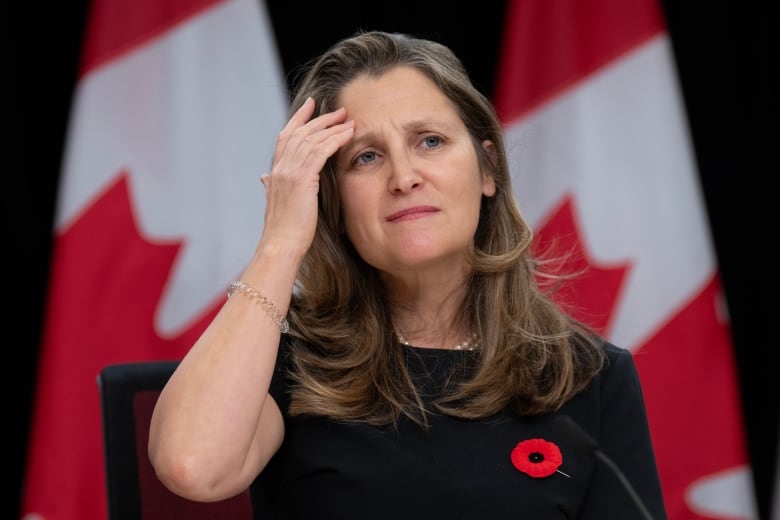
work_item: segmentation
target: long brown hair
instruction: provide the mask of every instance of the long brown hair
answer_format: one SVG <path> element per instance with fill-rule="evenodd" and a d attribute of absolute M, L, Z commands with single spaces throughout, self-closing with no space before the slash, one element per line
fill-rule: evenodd
<path fill-rule="evenodd" d="M 338 43 L 304 68 L 290 108 L 295 112 L 310 95 L 317 102 L 316 115 L 334 110 L 341 88 L 360 75 L 379 76 L 395 66 L 412 66 L 430 78 L 453 103 L 471 136 L 483 175 L 492 175 L 497 189 L 493 197 L 483 197 L 466 297 L 458 318 L 479 334 L 481 346 L 472 358 L 469 375 L 434 405 L 438 411 L 463 418 L 482 418 L 508 408 L 519 414 L 538 414 L 553 411 L 582 389 L 597 374 L 605 359 L 598 340 L 588 329 L 563 312 L 537 284 L 539 262 L 531 255 L 532 232 L 522 215 L 513 196 L 501 125 L 492 104 L 472 83 L 460 60 L 445 45 L 408 35 L 375 31 L 359 33 Z M 427 411 L 407 371 L 404 351 L 392 327 L 390 306 L 376 270 L 361 259 L 342 230 L 340 206 L 334 166 L 329 162 L 321 173 L 318 222 L 315 237 L 300 270 L 290 308 L 292 373 L 295 382 L 289 413 L 324 415 L 335 419 L 364 421 L 374 424 L 392 424 L 404 415 L 425 426 Z M 494 153 L 487 152 L 480 144 L 486 139 L 494 142 Z"/>

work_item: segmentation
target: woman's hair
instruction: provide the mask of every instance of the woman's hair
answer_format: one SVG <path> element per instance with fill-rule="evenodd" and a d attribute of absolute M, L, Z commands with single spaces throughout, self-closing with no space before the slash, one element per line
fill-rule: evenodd
<path fill-rule="evenodd" d="M 375 31 L 359 33 L 339 42 L 305 68 L 294 94 L 290 112 L 296 111 L 309 96 L 317 102 L 315 116 L 337 109 L 337 98 L 346 84 L 360 76 L 378 77 L 396 66 L 412 67 L 431 79 L 453 104 L 471 136 L 482 174 L 494 177 L 496 194 L 482 199 L 465 299 L 458 318 L 480 336 L 480 350 L 473 352 L 468 370 L 434 406 L 440 412 L 464 418 L 486 417 L 508 408 L 520 414 L 538 414 L 553 411 L 586 386 L 603 365 L 604 353 L 596 338 L 587 328 L 563 312 L 537 284 L 540 263 L 531 255 L 532 233 L 514 200 L 500 122 L 492 104 L 472 83 L 461 61 L 445 45 L 408 35 Z M 392 325 L 390 305 L 376 269 L 361 259 L 344 232 L 334 165 L 329 160 L 320 176 L 319 215 L 315 237 L 299 273 L 290 309 L 293 389 L 289 413 L 325 415 L 337 419 L 366 421 L 373 424 L 392 424 L 404 415 L 425 426 L 427 411 L 406 368 L 406 357 Z M 493 154 L 480 145 L 485 139 L 494 142 Z"/>

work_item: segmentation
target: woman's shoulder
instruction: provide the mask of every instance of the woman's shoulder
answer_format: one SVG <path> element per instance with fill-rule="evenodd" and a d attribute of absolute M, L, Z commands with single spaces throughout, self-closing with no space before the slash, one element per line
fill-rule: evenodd
<path fill-rule="evenodd" d="M 633 359 L 633 354 L 629 349 L 622 347 L 607 340 L 602 338 L 600 340 L 605 353 L 608 360 L 617 362 L 623 359 Z"/>
<path fill-rule="evenodd" d="M 606 368 L 613 364 L 619 364 L 626 363 L 633 364 L 634 360 L 632 351 L 624 347 L 620 346 L 605 339 L 601 339 L 602 347 L 605 353 L 606 361 L 607 359 Z"/>
<path fill-rule="evenodd" d="M 606 340 L 600 340 L 604 356 L 604 361 L 600 370 L 584 389 L 575 396 L 565 405 L 568 410 L 578 410 L 581 415 L 583 410 L 589 410 L 592 414 L 597 410 L 603 410 L 596 415 L 601 415 L 604 409 L 608 409 L 620 415 L 635 406 L 642 401 L 642 391 L 639 376 L 632 351 Z"/>
<path fill-rule="evenodd" d="M 607 386 L 620 386 L 629 385 L 630 387 L 639 386 L 639 377 L 634 358 L 634 353 L 630 350 L 602 338 L 602 345 L 605 355 L 605 361 L 599 376 L 602 387 Z"/>

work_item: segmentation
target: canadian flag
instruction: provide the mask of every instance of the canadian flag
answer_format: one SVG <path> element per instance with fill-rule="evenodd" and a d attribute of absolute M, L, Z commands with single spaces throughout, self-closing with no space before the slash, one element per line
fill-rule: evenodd
<path fill-rule="evenodd" d="M 728 318 L 670 44 L 658 0 L 518 0 L 509 2 L 495 103 L 505 127 L 514 187 L 521 208 L 537 233 L 537 247 L 572 255 L 569 267 L 586 271 L 562 297 L 562 303 L 574 303 L 579 317 L 595 326 L 607 339 L 634 352 L 643 387 L 669 519 L 757 519 Z"/>
<path fill-rule="evenodd" d="M 52 266 L 22 506 L 22 518 L 41 520 L 90 520 L 107 518 L 100 407 L 96 376 L 104 365 L 126 361 L 181 358 L 223 302 L 226 284 L 240 273 L 262 230 L 265 199 L 258 176 L 270 168 L 275 138 L 286 119 L 287 89 L 268 17 L 257 0 L 92 0 L 71 116 L 57 205 Z"/>

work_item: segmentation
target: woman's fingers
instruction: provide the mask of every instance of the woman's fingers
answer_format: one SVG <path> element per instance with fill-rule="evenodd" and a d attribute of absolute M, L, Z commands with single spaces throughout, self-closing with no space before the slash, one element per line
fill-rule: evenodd
<path fill-rule="evenodd" d="M 344 123 L 330 127 L 326 130 L 320 132 L 316 135 L 316 139 L 312 138 L 305 142 L 312 147 L 307 152 L 302 149 L 301 154 L 304 159 L 304 167 L 308 168 L 310 167 L 319 171 L 324 165 L 326 160 L 351 139 L 354 131 L 354 121 L 351 120 Z"/>
<path fill-rule="evenodd" d="M 342 108 L 320 115 L 312 120 L 311 117 L 315 110 L 315 101 L 311 98 L 307 98 L 303 105 L 295 112 L 278 136 L 277 144 L 274 155 L 274 162 L 284 153 L 288 151 L 289 142 L 294 138 L 298 141 L 309 137 L 338 124 L 343 123 L 346 116 L 346 111 Z"/>
<path fill-rule="evenodd" d="M 281 182 L 290 182 L 289 189 L 303 189 L 307 186 L 311 189 L 318 190 L 320 173 L 329 157 L 352 138 L 354 129 L 354 121 L 348 121 L 324 129 L 311 135 L 301 136 L 296 136 L 289 141 L 284 151 L 277 159 L 272 166 L 270 177 Z M 266 179 L 265 184 L 267 189 L 271 179 Z"/>
<path fill-rule="evenodd" d="M 290 121 L 280 136 L 275 153 L 272 174 L 277 175 L 289 175 L 295 178 L 306 177 L 310 175 L 318 175 L 325 162 L 338 148 L 346 142 L 344 132 L 350 135 L 354 126 L 354 121 L 345 121 L 346 115 L 345 109 L 341 108 L 335 111 L 323 114 L 301 125 L 302 117 L 307 111 L 299 111 Z"/>

